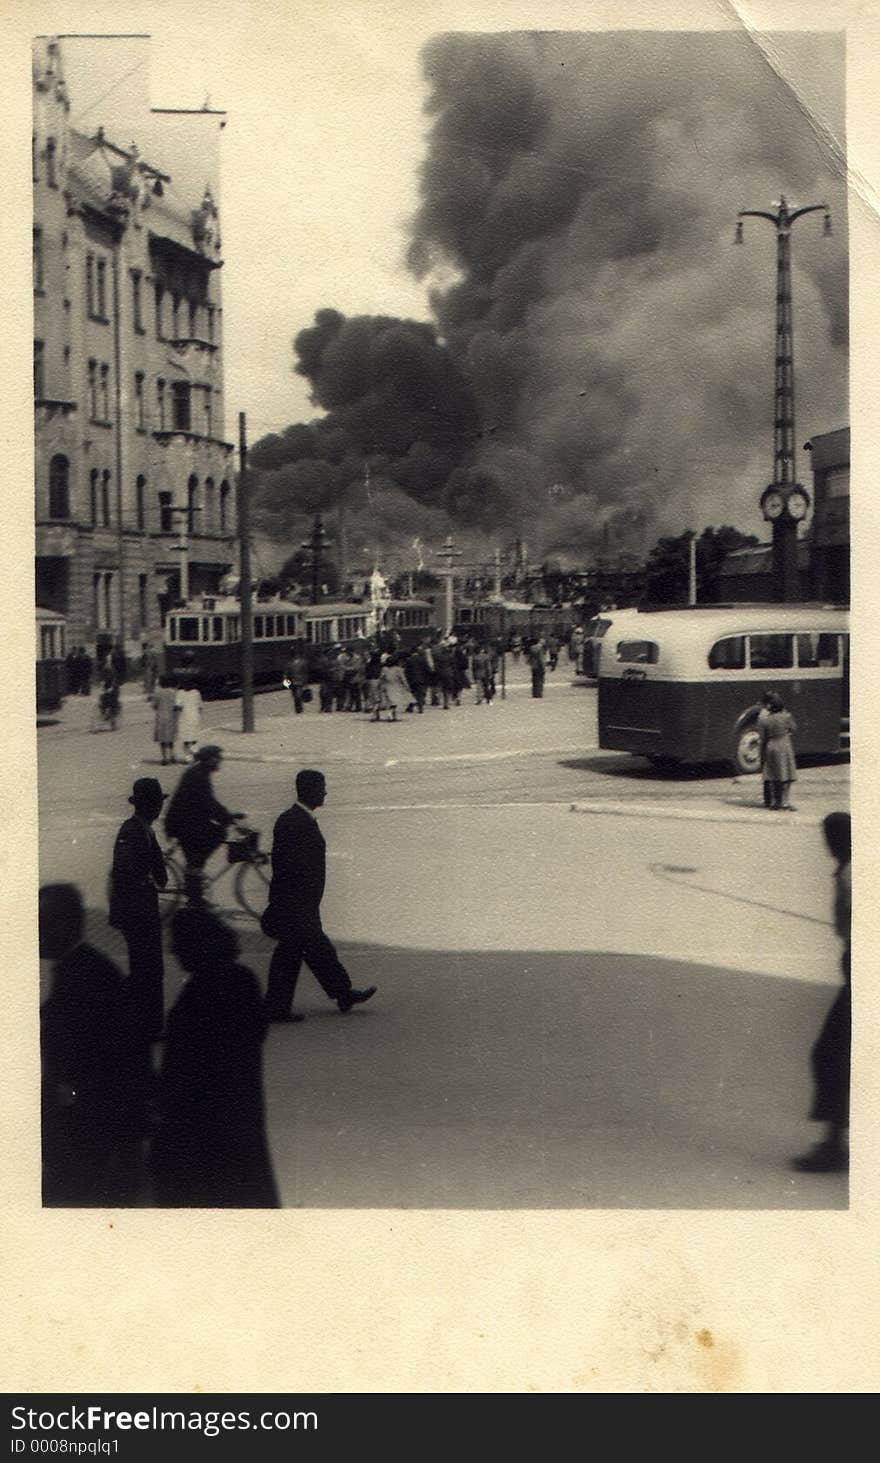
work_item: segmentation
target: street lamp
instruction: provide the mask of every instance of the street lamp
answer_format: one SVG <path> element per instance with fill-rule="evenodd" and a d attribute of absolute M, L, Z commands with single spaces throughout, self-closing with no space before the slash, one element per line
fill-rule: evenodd
<path fill-rule="evenodd" d="M 802 485 L 796 481 L 792 303 L 791 292 L 791 229 L 798 218 L 814 212 L 824 212 L 824 234 L 831 234 L 830 207 L 824 203 L 790 209 L 782 195 L 774 213 L 760 210 L 740 210 L 736 227 L 735 243 L 743 243 L 743 217 L 756 217 L 768 220 L 776 228 L 777 245 L 773 480 L 761 496 L 760 503 L 764 519 L 772 524 L 773 544 L 772 578 L 774 598 L 787 603 L 798 598 L 797 527 L 808 511 L 810 500 Z"/>

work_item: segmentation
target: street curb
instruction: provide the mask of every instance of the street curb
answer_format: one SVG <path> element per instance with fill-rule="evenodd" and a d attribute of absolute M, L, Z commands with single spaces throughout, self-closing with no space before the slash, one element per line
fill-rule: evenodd
<path fill-rule="evenodd" d="M 603 803 L 576 803 L 570 804 L 570 812 L 589 814 L 600 814 L 636 818 L 670 819 L 726 823 L 731 822 L 779 826 L 821 826 L 824 816 L 795 812 L 793 819 L 781 820 L 767 820 L 767 809 L 751 811 L 746 809 L 689 809 L 681 807 L 660 807 L 652 805 L 632 804 L 625 806 L 616 806 Z"/>

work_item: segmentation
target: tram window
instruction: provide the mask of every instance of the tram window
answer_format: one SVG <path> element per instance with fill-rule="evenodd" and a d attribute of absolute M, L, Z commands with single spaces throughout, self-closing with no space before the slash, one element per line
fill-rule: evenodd
<path fill-rule="evenodd" d="M 228 636 L 229 641 L 236 644 L 240 638 L 240 618 L 237 614 L 230 617 L 229 621 Z"/>
<path fill-rule="evenodd" d="M 732 636 L 721 640 L 715 643 L 709 653 L 708 659 L 709 669 L 715 669 L 732 670 L 745 668 L 745 636 Z"/>
<path fill-rule="evenodd" d="M 839 663 L 838 635 L 823 633 L 804 633 L 797 636 L 797 648 L 798 664 L 800 668 L 836 667 Z"/>
<path fill-rule="evenodd" d="M 749 649 L 750 665 L 752 669 L 785 669 L 793 667 L 793 638 L 790 634 L 754 634 L 749 637 Z"/>
<path fill-rule="evenodd" d="M 201 638 L 203 643 L 207 643 L 210 638 L 210 619 L 207 617 L 203 617 L 201 623 Z"/>
<path fill-rule="evenodd" d="M 214 642 L 223 642 L 223 620 L 222 616 L 213 616 L 211 622 L 211 637 Z"/>
<path fill-rule="evenodd" d="M 637 641 L 622 641 L 617 644 L 617 658 L 619 662 L 642 664 L 657 664 L 659 649 L 657 643 L 644 640 Z"/>
<path fill-rule="evenodd" d="M 191 643 L 198 642 L 199 636 L 199 621 L 197 617 L 181 616 L 177 620 L 177 639 L 181 642 L 187 642 Z"/>
<path fill-rule="evenodd" d="M 286 617 L 286 633 L 288 637 L 296 636 L 296 616 L 289 614 Z"/>
<path fill-rule="evenodd" d="M 253 634 L 254 638 L 264 638 L 264 615 L 255 615 L 253 622 Z"/>

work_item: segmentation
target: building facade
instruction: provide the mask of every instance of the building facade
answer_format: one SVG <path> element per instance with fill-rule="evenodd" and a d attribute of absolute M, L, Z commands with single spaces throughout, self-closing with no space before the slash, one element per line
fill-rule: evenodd
<path fill-rule="evenodd" d="M 67 645 L 86 645 L 92 653 L 119 642 L 133 659 L 146 639 L 158 644 L 165 613 L 183 597 L 216 589 L 234 566 L 236 535 L 232 444 L 225 441 L 220 236 L 216 189 L 219 113 L 151 112 L 145 90 L 126 92 L 127 114 L 113 137 L 112 120 L 86 131 L 78 123 L 76 74 L 86 92 L 90 61 L 111 107 L 114 50 L 105 43 L 96 65 L 84 38 L 39 38 L 34 51 L 33 191 L 36 604 L 67 616 Z M 186 148 L 184 173 L 192 176 L 203 161 L 201 188 L 174 173 L 174 147 Z M 147 154 L 128 138 L 140 115 Z M 147 37 L 123 39 L 146 52 Z"/>
<path fill-rule="evenodd" d="M 810 453 L 813 476 L 813 514 L 811 530 L 811 592 L 813 598 L 848 604 L 850 599 L 850 428 L 842 428 L 835 431 L 815 435 L 805 446 Z"/>

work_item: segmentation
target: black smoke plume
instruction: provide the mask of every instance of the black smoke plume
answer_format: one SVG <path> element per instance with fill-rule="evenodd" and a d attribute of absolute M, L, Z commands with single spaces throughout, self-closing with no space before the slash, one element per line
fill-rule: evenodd
<path fill-rule="evenodd" d="M 817 120 L 745 32 L 449 34 L 430 41 L 423 55 L 431 123 L 407 259 L 428 288 L 436 325 L 322 310 L 296 341 L 298 365 L 325 417 L 260 444 L 264 522 L 283 521 L 291 493 L 304 512 L 358 500 L 358 532 L 392 535 L 394 514 L 403 513 L 402 534 L 438 535 L 448 527 L 475 541 L 526 538 L 530 553 L 579 563 L 609 546 L 646 551 L 658 535 L 722 522 L 761 532 L 757 498 L 772 475 L 775 233 L 765 220 L 745 220 L 745 248 L 732 247 L 739 208 L 770 208 L 783 192 L 790 203 L 829 203 L 836 237 L 823 239 L 820 214 L 799 221 L 792 234 L 797 442 L 847 423 L 846 181 L 821 129 L 842 114 L 842 41 L 835 34 L 788 34 L 784 46 L 794 74 L 820 75 L 830 110 Z M 374 503 L 365 508 L 364 461 L 369 458 Z"/>

